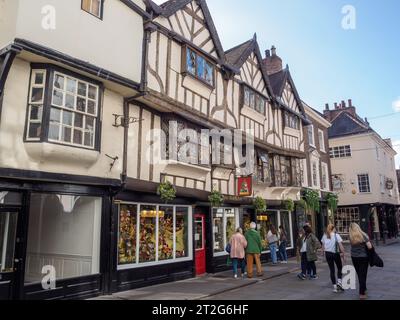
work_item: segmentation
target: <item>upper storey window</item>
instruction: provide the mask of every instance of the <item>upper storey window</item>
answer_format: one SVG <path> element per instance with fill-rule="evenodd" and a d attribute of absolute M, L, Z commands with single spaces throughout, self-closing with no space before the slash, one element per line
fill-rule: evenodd
<path fill-rule="evenodd" d="M 91 149 L 96 149 L 99 141 L 99 109 L 101 88 L 98 84 L 67 72 L 59 71 L 49 67 L 32 70 L 30 93 L 29 97 L 26 136 L 26 141 L 46 141 Z"/>
<path fill-rule="evenodd" d="M 300 121 L 299 117 L 288 112 L 285 112 L 285 127 L 287 127 L 298 130 L 300 129 Z"/>
<path fill-rule="evenodd" d="M 214 87 L 214 71 L 215 67 L 211 62 L 202 55 L 187 46 L 186 50 L 186 54 L 185 72 L 191 75 L 200 80 L 209 86 Z"/>
<path fill-rule="evenodd" d="M 244 86 L 244 102 L 243 100 L 244 105 L 264 115 L 265 115 L 265 113 L 266 99 L 259 94 L 257 93 L 253 90 L 246 86 Z"/>
<path fill-rule="evenodd" d="M 102 19 L 103 13 L 103 4 L 104 0 L 82 0 L 81 9 L 95 16 L 100 19 Z"/>

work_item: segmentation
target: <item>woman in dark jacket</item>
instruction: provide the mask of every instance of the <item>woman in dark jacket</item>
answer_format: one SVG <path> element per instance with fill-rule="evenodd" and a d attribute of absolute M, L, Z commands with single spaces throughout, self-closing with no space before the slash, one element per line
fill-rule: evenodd
<path fill-rule="evenodd" d="M 306 225 L 307 226 L 304 226 L 305 235 L 306 251 L 308 268 L 307 269 L 311 271 L 310 278 L 310 279 L 314 280 L 318 279 L 315 262 L 318 260 L 317 252 L 322 246 L 320 242 L 312 232 L 312 230 L 310 226 Z"/>

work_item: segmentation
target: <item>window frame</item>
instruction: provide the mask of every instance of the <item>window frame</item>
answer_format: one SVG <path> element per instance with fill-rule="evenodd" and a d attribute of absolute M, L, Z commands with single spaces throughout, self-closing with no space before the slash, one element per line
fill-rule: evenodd
<path fill-rule="evenodd" d="M 320 151 L 324 152 L 325 153 L 326 153 L 325 140 L 325 135 L 323 130 L 319 129 L 318 128 L 318 133 L 319 147 Z"/>
<path fill-rule="evenodd" d="M 183 73 L 182 71 L 183 76 L 189 76 L 199 81 L 203 84 L 207 86 L 208 88 L 213 89 L 215 88 L 216 74 L 216 63 L 214 62 L 204 54 L 199 51 L 191 46 L 185 44 L 182 48 L 182 67 Z M 211 65 L 213 70 L 212 75 L 212 85 L 202 78 L 197 75 L 198 71 L 197 66 L 197 57 L 199 56 L 204 59 L 207 63 Z M 188 70 L 187 65 L 187 54 L 188 50 L 190 50 L 195 53 L 196 57 L 195 74 L 194 74 Z"/>
<path fill-rule="evenodd" d="M 225 251 L 225 249 L 229 241 L 226 236 L 227 224 L 227 215 L 226 211 L 229 210 L 233 210 L 234 214 L 235 222 L 235 231 L 240 225 L 240 214 L 238 208 L 230 207 L 213 207 L 212 210 L 212 249 L 213 257 L 217 257 L 226 256 L 230 254 Z M 222 218 L 223 224 L 222 229 L 223 227 L 223 251 L 217 252 L 215 250 L 215 234 L 214 230 L 215 226 L 214 213 L 218 213 L 219 208 L 223 210 L 223 214 Z"/>
<path fill-rule="evenodd" d="M 330 190 L 329 179 L 329 171 L 328 164 L 324 162 L 321 162 L 321 189 L 324 190 Z"/>
<path fill-rule="evenodd" d="M 30 77 L 24 128 L 24 135 L 23 139 L 24 143 L 46 143 L 99 152 L 101 151 L 102 121 L 103 100 L 104 90 L 104 85 L 100 82 L 61 67 L 50 64 L 42 64 L 32 63 Z M 94 146 L 90 147 L 76 144 L 49 139 L 50 118 L 50 114 L 52 107 L 52 94 L 54 87 L 54 78 L 57 73 L 65 76 L 74 78 L 79 81 L 79 80 L 98 87 L 97 98 L 97 112 L 94 116 L 96 123 L 94 127 Z M 42 117 L 42 126 L 41 133 L 39 138 L 28 138 L 28 134 L 30 114 L 30 105 L 32 77 L 34 73 L 39 70 L 46 72 L 45 78 Z M 70 111 L 75 112 L 75 109 Z"/>
<path fill-rule="evenodd" d="M 313 188 L 320 188 L 321 186 L 320 170 L 319 165 L 320 160 L 312 160 L 311 163 L 311 180 Z M 316 180 L 315 182 L 314 175 L 314 164 L 316 169 L 315 176 Z"/>
<path fill-rule="evenodd" d="M 285 128 L 288 128 L 300 131 L 300 119 L 298 116 L 291 113 L 287 111 L 285 111 L 284 114 L 284 124 Z"/>
<path fill-rule="evenodd" d="M 329 155 L 331 159 L 340 159 L 351 158 L 352 156 L 352 150 L 351 145 L 344 145 L 340 146 L 337 146 L 329 148 Z"/>
<path fill-rule="evenodd" d="M 243 83 L 241 87 L 241 102 L 242 108 L 246 107 L 260 114 L 264 115 L 264 117 L 267 117 L 268 102 L 269 100 L 268 98 L 253 88 L 248 85 L 244 83 Z M 254 109 L 251 105 L 251 102 L 249 105 L 245 104 L 245 99 L 246 101 L 245 94 L 246 90 L 249 90 L 250 93 L 253 93 L 254 97 Z M 257 102 L 260 98 L 264 100 L 264 111 L 263 113 L 258 110 L 257 109 Z"/>
<path fill-rule="evenodd" d="M 98 16 L 91 12 L 85 9 L 84 8 L 83 6 L 84 0 L 81 0 L 81 10 L 95 17 L 100 20 L 103 20 L 104 14 L 104 4 L 105 0 L 99 0 L 100 4 L 100 8 L 99 6 L 100 11 L 100 15 Z M 94 0 L 91 0 L 91 6 Z M 96 1 L 98 0 L 95 0 Z"/>
<path fill-rule="evenodd" d="M 371 184 L 370 177 L 368 173 L 362 173 L 357 175 L 358 189 L 360 194 L 371 194 Z M 368 181 L 368 187 L 367 191 L 363 191 L 361 187 L 362 187 L 362 181 L 360 179 L 364 178 L 367 177 Z"/>
<path fill-rule="evenodd" d="M 309 143 L 310 146 L 316 148 L 315 139 L 315 135 L 314 124 L 313 126 L 312 124 L 307 127 L 307 131 Z M 312 141 L 310 141 L 310 129 L 312 132 Z"/>

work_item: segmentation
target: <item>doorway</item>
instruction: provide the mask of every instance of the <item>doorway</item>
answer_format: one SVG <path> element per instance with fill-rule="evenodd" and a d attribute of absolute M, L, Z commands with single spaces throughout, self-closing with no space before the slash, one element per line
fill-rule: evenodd
<path fill-rule="evenodd" d="M 20 255 L 19 245 L 21 244 L 21 238 L 18 233 L 19 231 L 18 225 L 19 221 L 19 210 L 15 209 L 10 209 L 0 208 L 0 300 L 10 300 L 16 298 L 19 293 L 19 277 L 22 267 L 22 258 Z"/>
<path fill-rule="evenodd" d="M 195 266 L 196 276 L 202 275 L 206 273 L 206 256 L 205 233 L 205 215 L 201 214 L 195 214 L 194 226 L 195 234 L 194 232 L 195 240 Z"/>

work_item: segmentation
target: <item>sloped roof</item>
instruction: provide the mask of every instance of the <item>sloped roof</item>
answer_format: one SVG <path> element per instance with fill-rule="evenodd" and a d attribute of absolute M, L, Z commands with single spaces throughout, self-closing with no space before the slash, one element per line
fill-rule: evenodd
<path fill-rule="evenodd" d="M 332 122 L 332 126 L 328 130 L 329 138 L 336 138 L 344 136 L 361 134 L 364 133 L 373 132 L 373 129 L 369 126 L 370 125 L 358 117 L 355 117 L 345 110 L 339 114 Z"/>
<path fill-rule="evenodd" d="M 168 18 L 176 12 L 184 8 L 188 4 L 195 0 L 170 0 L 165 2 L 159 6 L 151 0 L 145 0 L 148 10 L 152 11 L 156 16 L 162 16 Z M 201 8 L 203 12 L 206 24 L 211 35 L 213 41 L 216 48 L 217 53 L 220 59 L 225 60 L 225 54 L 217 31 L 209 10 L 207 4 L 205 0 L 196 0 L 197 3 Z"/>
<path fill-rule="evenodd" d="M 280 96 L 281 96 L 286 82 L 287 76 L 287 74 L 286 69 L 284 69 L 279 72 L 269 75 L 270 83 L 275 95 Z"/>

